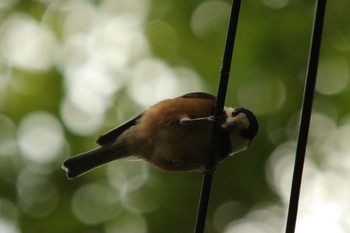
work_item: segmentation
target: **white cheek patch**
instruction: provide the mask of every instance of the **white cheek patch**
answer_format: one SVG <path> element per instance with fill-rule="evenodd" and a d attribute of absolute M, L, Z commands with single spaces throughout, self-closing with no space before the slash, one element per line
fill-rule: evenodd
<path fill-rule="evenodd" d="M 233 125 L 233 124 L 235 117 L 232 116 L 232 111 L 233 113 L 234 108 L 228 107 L 224 107 L 224 111 L 227 117 L 226 121 L 222 124 L 222 128 L 226 128 L 234 126 Z"/>
<path fill-rule="evenodd" d="M 232 113 L 234 109 L 235 108 L 229 107 L 224 107 L 224 111 L 227 116 L 228 117 L 232 117 Z"/>

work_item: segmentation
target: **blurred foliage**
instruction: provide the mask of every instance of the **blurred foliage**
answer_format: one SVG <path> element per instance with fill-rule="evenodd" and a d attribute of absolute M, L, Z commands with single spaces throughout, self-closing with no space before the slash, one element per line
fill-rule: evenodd
<path fill-rule="evenodd" d="M 174 79 L 167 80 L 158 85 L 160 78 L 153 82 L 151 68 L 174 76 L 180 92 L 201 91 L 216 92 L 226 34 L 231 1 L 218 0 L 200 1 L 142 0 L 94 1 L 2 0 L 0 6 L 0 102 L 0 231 L 11 233 L 48 232 L 52 233 L 91 232 L 150 232 L 154 233 L 189 232 L 193 230 L 202 176 L 195 173 L 170 173 L 160 171 L 143 162 L 117 162 L 98 169 L 74 181 L 68 181 L 60 168 L 63 158 L 93 148 L 95 138 L 106 130 L 117 125 L 146 107 L 145 99 L 162 100 L 153 93 L 164 87 L 165 92 L 176 93 L 169 86 L 173 85 Z M 315 1 L 262 0 L 242 2 L 226 106 L 242 105 L 256 112 L 261 128 L 258 136 L 249 149 L 223 162 L 215 174 L 205 232 L 232 232 L 224 229 L 231 223 L 246 216 L 252 210 L 275 203 L 285 210 L 280 196 L 269 179 L 267 162 L 274 150 L 282 144 L 296 139 L 298 115 L 301 106 Z M 349 121 L 349 92 L 350 30 L 349 1 L 341 0 L 328 3 L 321 54 L 319 78 L 315 98 L 314 111 L 325 115 L 336 125 Z M 125 54 L 123 60 L 113 54 Z M 127 21 L 120 21 L 119 16 L 126 16 Z M 142 88 L 151 85 L 147 94 Z M 119 20 L 109 27 L 109 21 Z"/>

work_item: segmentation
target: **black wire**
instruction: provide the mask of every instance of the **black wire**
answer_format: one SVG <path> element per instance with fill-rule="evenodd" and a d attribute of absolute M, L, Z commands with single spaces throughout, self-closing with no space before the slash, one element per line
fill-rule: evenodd
<path fill-rule="evenodd" d="M 220 116 L 224 107 L 225 100 L 230 71 L 234 46 L 235 42 L 237 28 L 239 15 L 240 10 L 241 0 L 234 0 L 232 5 L 229 26 L 226 40 L 226 44 L 223 57 L 222 63 L 222 67 L 220 73 L 221 73 L 217 95 L 216 105 L 214 114 L 214 118 Z"/>
<path fill-rule="evenodd" d="M 316 3 L 313 31 L 311 42 L 306 81 L 304 93 L 302 110 L 299 133 L 298 141 L 295 160 L 293 177 L 290 198 L 286 229 L 286 233 L 294 233 L 297 216 L 298 207 L 302 177 L 307 142 L 310 122 L 312 107 L 314 93 L 317 75 L 318 64 L 320 51 L 322 34 L 324 18 L 326 6 L 326 0 L 318 0 Z"/>
<path fill-rule="evenodd" d="M 197 214 L 195 229 L 194 233 L 200 233 L 204 232 L 204 228 L 206 219 L 207 211 L 210 195 L 212 181 L 213 175 L 216 169 L 217 157 L 217 149 L 219 145 L 220 140 L 218 136 L 221 118 L 220 120 L 224 106 L 227 88 L 229 77 L 233 51 L 235 41 L 236 33 L 237 26 L 241 0 L 235 0 L 232 5 L 228 31 L 227 33 L 226 44 L 224 52 L 218 90 L 215 108 L 214 113 L 212 120 L 212 129 L 210 141 L 211 142 L 210 151 L 211 156 L 207 164 L 203 177 L 200 199 Z"/>

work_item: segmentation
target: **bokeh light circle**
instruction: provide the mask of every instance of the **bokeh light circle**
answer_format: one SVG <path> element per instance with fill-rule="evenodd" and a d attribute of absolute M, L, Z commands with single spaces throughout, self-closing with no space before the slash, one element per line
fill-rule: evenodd
<path fill-rule="evenodd" d="M 55 56 L 56 42 L 52 32 L 46 27 L 37 23 L 35 20 L 24 15 L 16 14 L 6 20 L 0 29 L 0 44 L 1 48 L 0 54 L 7 59 L 9 64 L 22 69 L 37 70 L 42 70 L 50 68 L 53 64 Z"/>
<path fill-rule="evenodd" d="M 179 67 L 175 70 L 167 65 L 163 61 L 151 58 L 140 60 L 133 69 L 133 73 L 131 79 L 128 83 L 128 92 L 135 102 L 142 106 L 147 107 L 167 98 L 173 98 L 182 95 L 188 91 L 193 91 L 194 90 L 198 91 L 202 89 L 202 85 L 197 75 L 193 71 L 189 71 L 188 69 Z"/>
<path fill-rule="evenodd" d="M 218 34 L 220 29 L 222 29 L 219 25 L 227 25 L 229 17 L 230 11 L 230 6 L 226 1 L 208 0 L 210 1 L 205 1 L 198 5 L 194 11 L 191 18 L 191 28 L 195 35 L 200 38 L 205 39 L 210 38 L 210 37 Z"/>
<path fill-rule="evenodd" d="M 103 123 L 103 114 L 95 114 L 90 112 L 86 112 L 82 110 L 73 103 L 66 97 L 61 104 L 61 116 L 66 127 L 72 132 L 78 135 L 86 136 L 94 133 L 100 128 Z"/>
<path fill-rule="evenodd" d="M 89 224 L 97 224 L 103 222 L 112 218 L 116 216 L 121 210 L 121 208 L 117 201 L 116 193 L 112 189 L 105 185 L 97 183 L 91 183 L 83 186 L 78 189 L 75 193 L 72 199 L 72 208 L 73 212 L 78 219 L 83 222 Z"/>
<path fill-rule="evenodd" d="M 64 143 L 64 133 L 61 125 L 59 121 L 52 115 L 46 112 L 34 112 L 27 115 L 22 121 L 19 128 L 18 133 L 18 140 L 20 148 L 24 157 L 29 160 L 39 164 L 45 164 L 54 161 L 63 149 Z"/>
<path fill-rule="evenodd" d="M 107 224 L 106 223 L 105 229 L 106 233 L 136 233 L 134 232 L 140 233 L 144 233 L 148 232 L 147 229 L 147 224 L 145 219 L 141 214 L 133 212 L 125 212 L 117 218 Z"/>
<path fill-rule="evenodd" d="M 21 208 L 23 212 L 33 217 L 40 218 L 48 215 L 54 211 L 58 204 L 59 196 L 57 188 L 55 184 L 51 181 L 43 176 L 43 174 L 38 174 L 34 172 L 27 168 L 22 171 L 17 181 L 17 194 L 19 199 L 19 203 Z"/>
<path fill-rule="evenodd" d="M 319 66 L 318 77 L 316 84 L 316 90 L 323 94 L 329 95 L 333 95 L 338 93 L 344 90 L 348 87 L 350 76 L 350 70 L 348 62 L 344 60 L 331 60 L 329 61 L 325 61 L 321 62 Z"/>
<path fill-rule="evenodd" d="M 267 75 L 265 76 L 261 76 L 259 79 L 255 78 L 253 82 L 242 82 L 238 91 L 238 96 L 239 104 L 246 107 L 254 110 L 255 114 L 268 114 L 276 111 L 280 109 L 284 105 L 286 98 L 286 89 L 285 85 L 282 80 L 276 77 Z"/>
<path fill-rule="evenodd" d="M 0 232 L 9 233 L 20 233 L 20 231 L 18 225 L 19 212 L 16 205 L 11 201 L 4 198 L 0 198 Z"/>

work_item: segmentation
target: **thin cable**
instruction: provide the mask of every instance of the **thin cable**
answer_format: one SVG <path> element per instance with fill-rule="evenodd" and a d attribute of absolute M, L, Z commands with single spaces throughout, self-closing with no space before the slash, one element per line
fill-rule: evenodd
<path fill-rule="evenodd" d="M 208 205 L 210 196 L 211 187 L 213 175 L 216 169 L 216 158 L 217 150 L 220 140 L 218 136 L 221 118 L 220 120 L 224 106 L 227 88 L 229 77 L 233 51 L 235 40 L 239 14 L 240 8 L 241 0 L 235 0 L 232 5 L 229 26 L 227 34 L 226 43 L 222 63 L 221 73 L 219 83 L 219 85 L 214 113 L 212 120 L 212 129 L 210 141 L 211 142 L 210 153 L 211 156 L 206 167 L 206 170 L 203 176 L 202 186 L 201 191 L 199 204 L 197 214 L 195 229 L 194 233 L 203 233 L 204 231 Z"/>
<path fill-rule="evenodd" d="M 305 157 L 311 115 L 313 99 L 317 75 L 318 64 L 320 51 L 322 34 L 324 18 L 326 6 L 326 0 L 320 0 L 316 2 L 312 39 L 310 47 L 311 47 L 309 57 L 305 88 L 304 93 L 302 110 L 298 141 L 295 160 L 293 177 L 290 198 L 286 229 L 286 233 L 294 233 L 296 223 L 302 176 Z"/>

